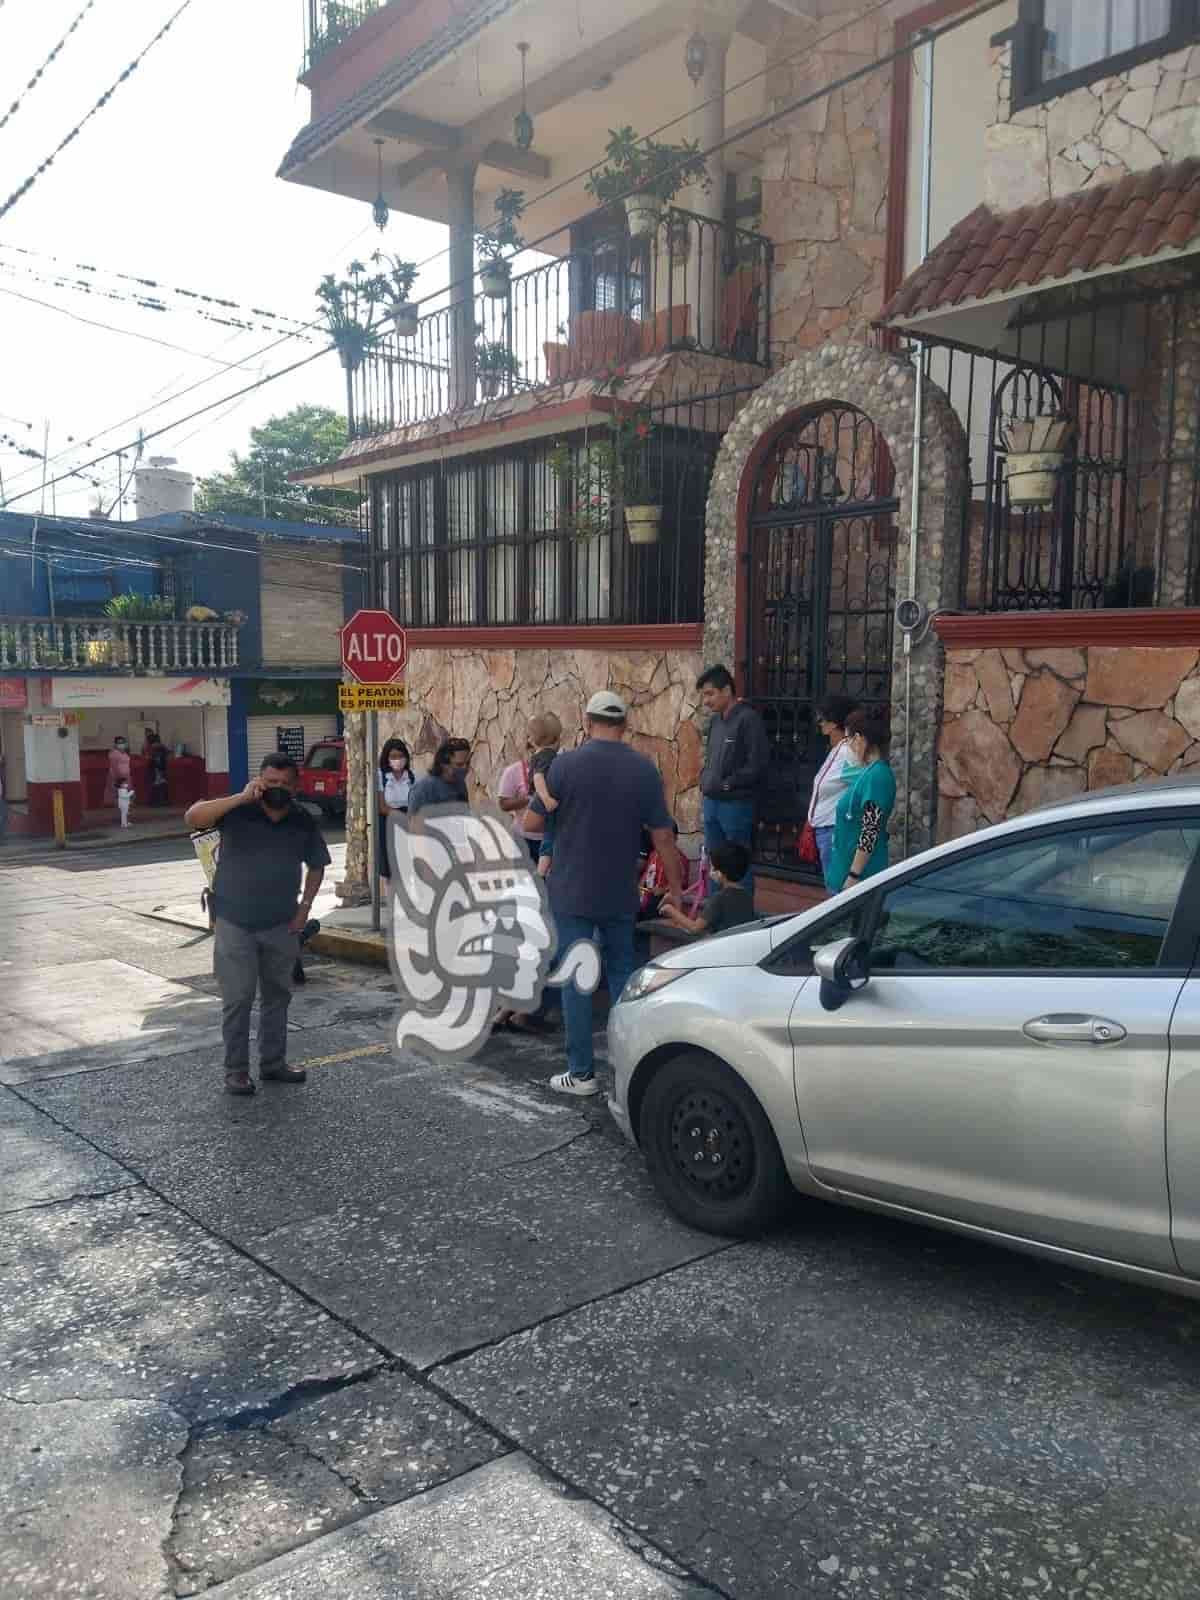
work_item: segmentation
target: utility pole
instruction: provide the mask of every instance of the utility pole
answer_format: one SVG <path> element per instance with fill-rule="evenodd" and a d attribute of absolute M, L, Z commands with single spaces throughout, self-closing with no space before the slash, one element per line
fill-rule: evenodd
<path fill-rule="evenodd" d="M 42 476 L 40 511 L 44 516 L 46 509 L 46 495 L 49 449 L 50 421 L 46 419 L 44 427 L 44 438 L 42 458 Z"/>
<path fill-rule="evenodd" d="M 267 518 L 267 503 L 265 493 L 265 463 L 260 462 L 259 474 L 260 478 L 260 493 L 261 515 L 264 520 Z"/>

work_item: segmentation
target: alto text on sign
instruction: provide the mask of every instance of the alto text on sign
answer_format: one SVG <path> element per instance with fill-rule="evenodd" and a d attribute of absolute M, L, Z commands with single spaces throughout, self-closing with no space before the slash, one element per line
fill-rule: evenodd
<path fill-rule="evenodd" d="M 338 710 L 344 712 L 391 711 L 405 709 L 408 703 L 406 686 L 402 683 L 376 685 L 356 683 L 340 683 L 338 687 Z"/>

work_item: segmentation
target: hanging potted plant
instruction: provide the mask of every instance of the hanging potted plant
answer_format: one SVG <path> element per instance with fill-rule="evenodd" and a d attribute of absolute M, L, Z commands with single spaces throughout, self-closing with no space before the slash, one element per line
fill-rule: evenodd
<path fill-rule="evenodd" d="M 340 362 L 348 373 L 356 372 L 370 350 L 378 344 L 381 335 L 380 306 L 388 297 L 388 281 L 381 275 L 369 275 L 361 262 L 350 263 L 347 278 L 339 281 L 330 274 L 321 279 L 317 293 L 321 313 L 325 319 L 330 337 L 338 352 Z"/>
<path fill-rule="evenodd" d="M 643 237 L 654 233 L 662 220 L 664 209 L 683 188 L 696 185 L 707 191 L 712 184 L 697 141 L 685 141 L 675 144 L 639 138 L 630 125 L 609 132 L 604 165 L 591 173 L 584 187 L 603 205 L 623 204 L 632 237 Z"/>
<path fill-rule="evenodd" d="M 616 475 L 622 492 L 626 530 L 631 544 L 644 545 L 658 542 L 661 527 L 662 501 L 653 493 L 648 466 L 648 445 L 653 431 L 649 415 L 644 412 L 633 412 L 613 420 L 612 428 Z"/>
<path fill-rule="evenodd" d="M 1063 414 L 1025 419 L 1012 418 L 1002 424 L 1001 435 L 1007 455 L 1006 476 L 1010 505 L 1022 509 L 1049 506 L 1053 504 L 1068 445 L 1075 428 L 1074 420 Z"/>
<path fill-rule="evenodd" d="M 487 298 L 504 299 L 508 295 L 511 279 L 511 259 L 523 246 L 524 242 L 516 226 L 525 209 L 524 192 L 502 187 L 494 203 L 497 219 L 490 228 L 476 235 L 476 244 L 479 261 L 479 273 L 482 292 Z"/>
<path fill-rule="evenodd" d="M 586 437 L 577 446 L 561 440 L 556 442 L 547 459 L 551 471 L 564 491 L 566 504 L 562 516 L 562 526 L 576 538 L 588 540 L 611 532 L 613 499 L 616 476 L 616 452 L 610 439 L 591 440 Z"/>
<path fill-rule="evenodd" d="M 506 379 L 510 382 L 519 375 L 521 364 L 503 341 L 479 338 L 476 344 L 475 352 L 476 370 L 484 399 L 496 398 L 506 386 Z"/>
<path fill-rule="evenodd" d="M 381 268 L 380 275 L 385 286 L 387 313 L 399 338 L 407 339 L 416 338 L 419 324 L 418 308 L 409 298 L 417 276 L 417 264 L 376 251 L 372 257 L 372 263 Z"/>

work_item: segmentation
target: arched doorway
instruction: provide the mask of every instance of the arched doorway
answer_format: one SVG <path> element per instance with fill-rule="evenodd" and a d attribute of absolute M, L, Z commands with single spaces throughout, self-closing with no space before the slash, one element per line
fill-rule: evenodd
<path fill-rule="evenodd" d="M 891 695 L 898 499 L 888 447 L 871 417 L 851 404 L 832 401 L 797 412 L 777 431 L 757 465 L 749 503 L 743 649 L 738 653 L 747 666 L 745 693 L 764 718 L 771 747 L 770 775 L 759 813 L 755 852 L 758 862 L 786 873 L 803 871 L 795 848 L 806 816 L 813 778 L 828 749 L 814 722 L 816 705 L 827 692 L 845 693 L 861 704 L 887 704 Z"/>

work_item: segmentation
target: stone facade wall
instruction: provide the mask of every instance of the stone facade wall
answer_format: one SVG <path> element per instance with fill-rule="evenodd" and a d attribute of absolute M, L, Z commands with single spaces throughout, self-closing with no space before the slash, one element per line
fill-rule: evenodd
<path fill-rule="evenodd" d="M 947 650 L 943 722 L 938 753 L 939 841 L 954 838 L 1050 801 L 1141 778 L 1152 779 L 1200 765 L 1200 650 L 1193 646 L 1092 645 L 1075 647 L 1041 646 Z"/>
<path fill-rule="evenodd" d="M 886 203 L 892 79 L 891 69 L 881 67 L 848 86 L 801 108 L 762 136 L 763 184 L 762 230 L 775 244 L 772 290 L 772 343 L 780 362 L 827 341 L 862 338 L 882 307 L 886 245 Z M 810 22 L 778 13 L 778 36 L 768 47 L 768 58 L 799 57 L 769 70 L 766 86 L 767 110 L 776 110 L 890 52 L 895 18 L 912 6 L 898 3 L 862 20 L 860 0 L 830 0 Z"/>
<path fill-rule="evenodd" d="M 524 754 L 527 723 L 538 712 L 554 712 L 563 723 L 563 749 L 583 741 L 583 707 L 598 688 L 616 689 L 630 706 L 630 743 L 653 759 L 662 774 L 667 805 L 680 828 L 680 848 L 693 857 L 698 854 L 702 833 L 699 778 L 703 762 L 703 723 L 695 681 L 703 666 L 699 654 L 689 651 L 569 649 L 481 649 L 415 649 L 405 672 L 410 704 L 404 712 L 379 714 L 379 741 L 396 734 L 409 744 L 418 773 L 428 770 L 428 758 L 447 736 L 468 738 L 474 748 L 469 789 L 471 801 L 497 803 L 499 781 L 504 768 Z M 347 816 L 347 883 L 353 892 L 365 885 L 365 819 L 356 811 Z M 350 744 L 350 788 L 353 795 L 362 794 L 361 764 L 366 749 L 359 729 L 357 741 Z"/>
<path fill-rule="evenodd" d="M 986 136 L 985 202 L 1002 211 L 1058 198 L 1090 186 L 1194 156 L 1200 148 L 1200 45 L 1179 50 L 1040 104 L 1011 111 L 1012 46 L 1007 44 L 992 49 L 993 88 L 996 99 L 995 119 Z"/>
<path fill-rule="evenodd" d="M 747 671 L 742 643 L 735 635 L 740 543 L 747 531 L 739 528 L 739 498 L 748 473 L 753 473 L 761 444 L 798 412 L 834 400 L 847 402 L 872 418 L 888 445 L 895 468 L 897 542 L 895 556 L 897 596 L 907 595 L 911 544 L 912 441 L 915 428 L 915 368 L 905 360 L 856 344 L 829 343 L 778 372 L 757 391 L 725 436 L 713 476 L 707 511 L 704 656 L 737 667 L 740 692 L 754 693 L 752 664 Z M 894 648 L 891 701 L 893 758 L 900 788 L 892 830 L 897 843 L 916 851 L 932 842 L 936 822 L 935 748 L 942 703 L 942 654 L 936 634 L 928 633 L 907 659 L 898 629 Z M 966 440 L 962 425 L 943 391 L 929 382 L 925 388 L 916 596 L 930 612 L 957 604 L 963 509 L 969 489 Z"/>

